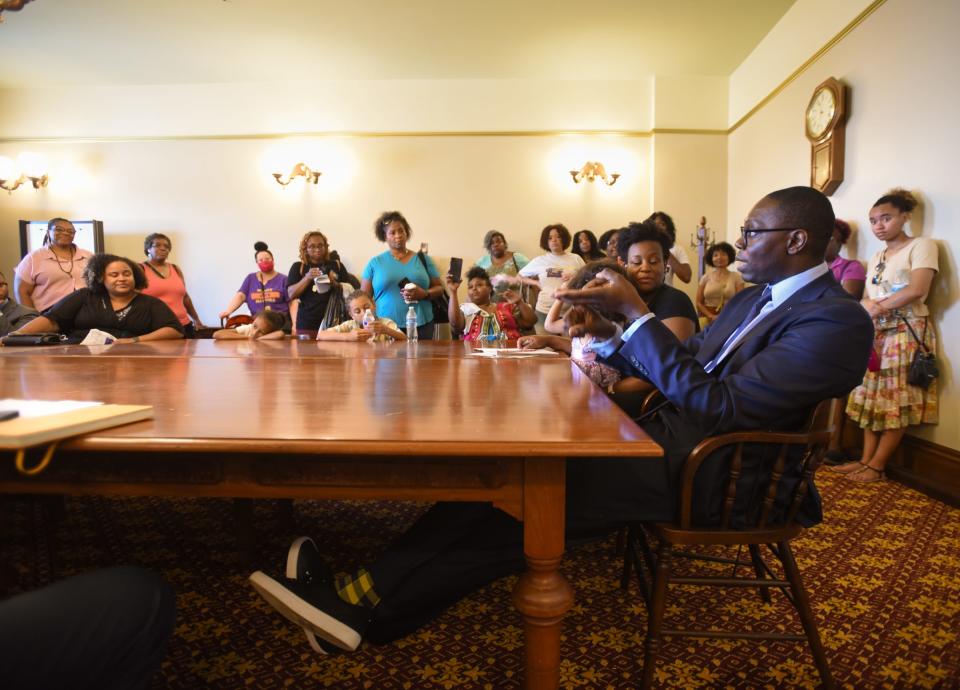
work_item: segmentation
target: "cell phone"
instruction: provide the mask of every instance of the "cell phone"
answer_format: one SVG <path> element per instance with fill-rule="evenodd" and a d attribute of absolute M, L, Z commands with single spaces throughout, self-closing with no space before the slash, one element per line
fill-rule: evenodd
<path fill-rule="evenodd" d="M 457 283 L 461 281 L 461 277 L 463 261 L 462 258 L 452 257 L 450 261 L 450 266 L 448 272 L 454 282 Z"/>
<path fill-rule="evenodd" d="M 402 290 L 406 288 L 404 287 L 410 282 L 411 282 L 408 277 L 404 276 L 398 283 L 398 287 Z"/>

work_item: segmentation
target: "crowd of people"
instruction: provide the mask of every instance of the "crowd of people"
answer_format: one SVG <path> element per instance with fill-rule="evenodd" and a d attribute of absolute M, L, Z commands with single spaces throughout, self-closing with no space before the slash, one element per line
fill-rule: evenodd
<path fill-rule="evenodd" d="M 374 223 L 374 234 L 388 248 L 368 261 L 357 280 L 345 267 L 321 231 L 308 231 L 300 241 L 299 260 L 281 274 L 266 242 L 254 245 L 257 270 L 248 274 L 220 317 L 222 321 L 246 303 L 251 322 L 214 332 L 213 338 L 283 338 L 288 333 L 330 340 L 385 342 L 436 338 L 434 301 L 446 294 L 446 314 L 454 336 L 468 341 L 515 340 L 521 348 L 549 347 L 567 354 L 591 379 L 629 412 L 648 391 L 657 389 L 672 404 L 642 426 L 666 451 L 659 472 L 645 461 L 603 464 L 567 463 L 567 535 L 572 538 L 594 535 L 625 521 L 671 519 L 675 509 L 676 474 L 687 453 L 706 436 L 736 429 L 792 428 L 821 399 L 849 396 L 845 412 L 865 433 L 861 458 L 832 468 L 854 482 L 882 481 L 885 467 L 908 426 L 938 421 L 936 380 L 918 384 L 908 372 L 917 352 L 937 350 L 926 300 L 938 269 L 937 244 L 905 231 L 918 200 L 901 188 L 881 196 L 869 211 L 870 228 L 884 246 L 869 260 L 870 280 L 859 261 L 839 254 L 851 235 L 850 225 L 835 218 L 828 199 L 809 187 L 794 187 L 767 195 L 750 211 L 734 247 L 723 241 L 708 248 L 695 302 L 671 284 L 676 279 L 689 283 L 694 274 L 670 216 L 662 212 L 600 235 L 551 223 L 540 232 L 541 254 L 532 258 L 510 250 L 506 235 L 493 229 L 482 239 L 485 252 L 465 274 L 467 302 L 459 302 L 460 276 L 442 275 L 428 253 L 411 249 L 412 226 L 399 211 L 384 212 Z M 477 586 L 523 567 L 521 524 L 489 504 L 438 503 L 370 567 L 333 576 L 311 539 L 300 538 L 291 546 L 286 579 L 254 572 L 250 583 L 273 607 L 303 628 L 315 650 L 355 649 L 363 638 L 386 642 L 410 631 Z M 154 232 L 144 240 L 145 261 L 85 252 L 73 242 L 75 231 L 67 219 L 51 219 L 43 247 L 25 256 L 15 271 L 13 296 L 0 273 L 0 332 L 18 336 L 54 332 L 77 339 L 96 329 L 123 343 L 188 337 L 205 328 L 189 295 L 182 269 L 169 261 L 172 241 Z M 709 524 L 717 515 L 720 487 L 708 479 L 700 486 L 700 519 Z M 804 525 L 821 520 L 820 496 L 811 486 L 796 517 Z M 344 306 L 335 320 L 330 313 L 339 300 Z"/>

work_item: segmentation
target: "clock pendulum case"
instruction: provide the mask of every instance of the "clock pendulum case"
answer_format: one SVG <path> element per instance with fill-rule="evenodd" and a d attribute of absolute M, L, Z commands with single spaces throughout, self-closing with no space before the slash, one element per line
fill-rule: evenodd
<path fill-rule="evenodd" d="M 811 156 L 810 185 L 829 196 L 838 188 L 844 177 L 845 128 L 847 111 L 847 89 L 841 82 L 831 77 L 816 87 L 805 112 L 805 133 L 811 144 Z"/>

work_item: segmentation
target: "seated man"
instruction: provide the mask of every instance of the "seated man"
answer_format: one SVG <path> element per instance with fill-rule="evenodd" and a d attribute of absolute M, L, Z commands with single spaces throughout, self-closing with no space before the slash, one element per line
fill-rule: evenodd
<path fill-rule="evenodd" d="M 0 271 L 0 338 L 16 330 L 38 316 L 37 312 L 19 304 L 9 296 L 9 285 L 4 275 Z"/>
<path fill-rule="evenodd" d="M 571 336 L 591 334 L 601 355 L 628 375 L 644 377 L 657 387 L 671 404 L 642 426 L 664 448 L 665 458 L 570 460 L 567 469 L 566 537 L 569 541 L 595 536 L 623 521 L 674 520 L 680 467 L 690 450 L 704 437 L 736 430 L 792 429 L 800 426 L 814 405 L 827 398 L 844 396 L 862 380 L 873 338 L 870 318 L 836 281 L 823 261 L 835 216 L 828 198 L 808 187 L 792 187 L 765 196 L 748 214 L 737 240 L 739 271 L 754 287 L 738 293 L 706 331 L 681 342 L 651 314 L 635 289 L 623 277 L 607 271 L 581 290 L 558 290 L 557 297 L 575 306 L 568 318 Z M 307 632 L 341 649 L 355 649 L 363 638 L 382 643 L 409 633 L 476 588 L 524 568 L 522 524 L 487 503 L 437 503 L 367 569 L 331 578 L 311 540 L 299 539 L 290 550 L 286 579 L 275 579 L 259 571 L 251 576 L 251 584 L 272 606 Z M 718 521 L 723 457 L 705 462 L 697 476 L 698 524 Z M 744 495 L 763 480 L 764 457 L 746 453 L 740 481 L 746 483 Z M 796 518 L 807 526 L 822 520 L 819 494 L 812 485 Z M 599 315 L 598 309 L 624 314 L 632 324 L 624 332 Z M 796 462 L 786 472 L 788 492 L 802 479 Z M 745 521 L 752 506 L 737 503 L 733 516 Z M 776 498 L 773 512 L 784 514 L 785 495 Z"/>

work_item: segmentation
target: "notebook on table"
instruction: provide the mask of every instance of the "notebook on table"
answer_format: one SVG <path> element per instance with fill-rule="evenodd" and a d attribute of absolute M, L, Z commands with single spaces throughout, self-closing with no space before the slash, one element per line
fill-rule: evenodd
<path fill-rule="evenodd" d="M 152 418 L 154 407 L 141 405 L 120 405 L 85 401 L 0 399 L 0 412 L 16 411 L 18 416 L 0 422 L 0 449 L 19 449 L 32 447 L 116 426 Z"/>

